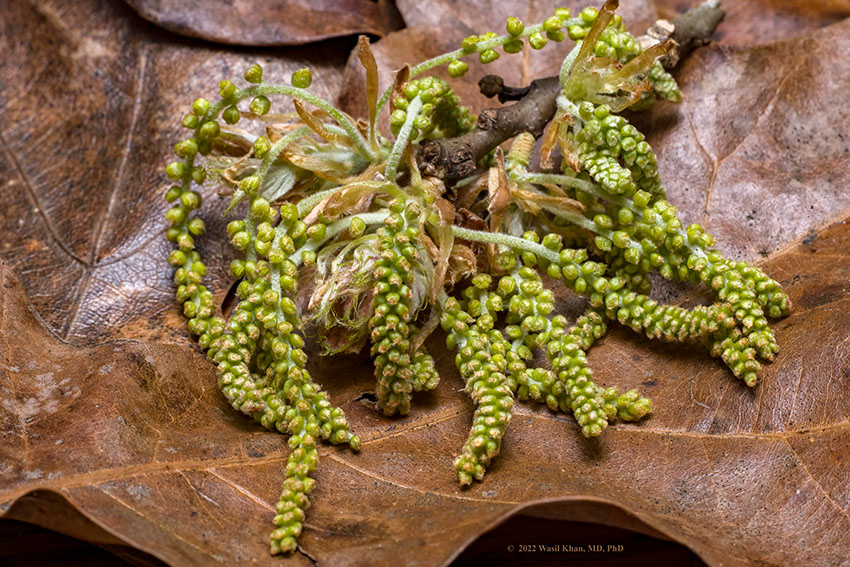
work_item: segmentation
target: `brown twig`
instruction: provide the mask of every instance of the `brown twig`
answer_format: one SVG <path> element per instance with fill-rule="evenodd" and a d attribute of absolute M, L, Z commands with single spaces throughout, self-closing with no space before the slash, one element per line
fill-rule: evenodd
<path fill-rule="evenodd" d="M 524 131 L 530 132 L 538 138 L 556 113 L 556 99 L 560 92 L 560 83 L 557 75 L 536 80 L 524 88 L 506 87 L 502 79 L 494 75 L 487 75 L 478 83 L 482 93 L 489 97 L 498 96 L 500 101 L 517 100 L 514 104 L 505 107 L 485 109 L 479 114 L 477 127 L 466 134 L 453 138 L 429 140 L 422 142 L 417 161 L 423 175 L 441 177 L 448 185 L 475 172 L 479 160 L 490 151 L 505 141 Z M 685 53 L 708 42 L 725 14 L 717 0 L 708 0 L 701 5 L 685 13 L 672 23 L 662 20 L 656 22 L 639 40 L 645 47 L 672 38 L 679 44 L 662 59 L 662 64 L 669 69 L 674 67 Z"/>

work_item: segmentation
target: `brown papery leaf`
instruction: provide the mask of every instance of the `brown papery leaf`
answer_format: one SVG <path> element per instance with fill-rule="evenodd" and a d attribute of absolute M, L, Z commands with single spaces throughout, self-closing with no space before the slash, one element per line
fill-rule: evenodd
<path fill-rule="evenodd" d="M 0 4 L 0 134 L 1 256 L 20 278 L 0 268 L 0 516 L 30 521 L 101 543 L 125 543 L 175 565 L 312 565 L 311 556 L 321 565 L 445 565 L 469 542 L 516 511 L 540 502 L 556 502 L 561 517 L 584 517 L 613 506 L 718 566 L 840 565 L 850 559 L 850 341 L 850 251 L 849 141 L 850 21 L 824 26 L 838 12 L 827 9 L 791 28 L 787 14 L 763 4 L 762 20 L 722 25 L 784 30 L 791 39 L 770 43 L 732 40 L 695 51 L 677 71 L 685 101 L 631 116 L 657 150 L 662 179 L 684 222 L 701 222 L 717 236 L 721 251 L 754 261 L 786 288 L 796 309 L 774 325 L 781 351 L 754 389 L 746 388 L 700 346 L 652 342 L 618 325 L 588 355 L 598 381 L 607 386 L 638 389 L 653 399 L 653 416 L 638 424 L 616 424 L 595 440 L 583 439 L 573 419 L 536 405 L 516 404 L 502 451 L 482 483 L 460 489 L 451 462 L 466 438 L 473 409 L 439 332 L 427 341 L 443 380 L 438 390 L 420 396 L 408 417 L 396 421 L 377 414 L 363 395 L 375 387 L 369 355 L 312 358 L 310 371 L 344 410 L 364 444 L 360 454 L 324 445 L 300 550 L 289 558 L 269 557 L 266 543 L 289 452 L 285 440 L 232 410 L 218 390 L 213 367 L 190 343 L 171 284 L 164 233 L 164 165 L 180 135 L 179 119 L 195 95 L 215 95 L 218 81 L 259 60 L 271 81 L 309 64 L 315 71 L 314 93 L 331 99 L 340 87 L 363 100 L 362 91 L 342 81 L 343 44 L 259 54 L 192 45 L 150 28 L 123 5 L 105 0 L 13 2 Z M 469 2 L 460 10 L 452 2 L 414 3 L 398 2 L 411 27 L 373 45 L 382 80 L 391 83 L 391 69 L 455 47 L 466 34 L 502 30 L 508 14 L 534 24 L 556 7 Z M 503 56 L 492 68 L 473 65 L 457 90 L 465 105 L 489 105 L 473 84 L 485 72 L 499 72 L 512 85 L 555 73 L 568 46 L 551 43 L 542 52 Z M 209 186 L 201 213 L 209 232 L 200 242 L 219 303 L 230 285 L 226 272 L 231 255 L 220 212 L 227 204 Z M 651 4 L 623 1 L 624 18 L 640 33 L 657 16 Z M 556 308 L 569 317 L 582 312 L 584 303 L 561 289 Z M 475 265 L 475 253 L 449 258 L 449 277 Z"/>
<path fill-rule="evenodd" d="M 404 25 L 392 1 L 384 0 L 242 0 L 235 2 L 225 2 L 210 0 L 124 0 L 144 18 L 170 31 L 190 37 L 227 44 L 253 46 L 298 45 L 320 40 L 358 33 L 366 33 L 382 36 Z"/>
<path fill-rule="evenodd" d="M 70 342 L 90 344 L 113 337 L 164 339 L 188 343 L 182 316 L 174 307 L 174 289 L 165 259 L 171 246 L 164 238 L 167 179 L 162 173 L 164 165 L 173 159 L 173 147 L 188 131 L 179 123 L 197 95 L 216 100 L 219 81 L 227 77 L 244 86 L 241 76 L 254 61 L 263 65 L 266 76 L 286 81 L 293 71 L 308 65 L 314 71 L 313 93 L 330 100 L 340 82 L 345 43 L 300 50 L 229 51 L 201 44 L 194 46 L 150 27 L 123 4 L 104 0 L 14 0 L 0 3 L 0 117 L 0 195 L 3 244 L 0 254 L 19 274 L 35 306 L 53 332 Z M 233 252 L 225 238 L 202 238 L 199 247 L 209 269 L 209 280 L 219 302 L 231 285 L 227 268 Z M 219 197 L 215 185 L 203 188 L 204 205 L 201 212 L 209 234 L 223 236 L 228 219 L 220 216 L 230 199 Z M 273 98 L 272 109 L 292 110 L 289 100 Z"/>

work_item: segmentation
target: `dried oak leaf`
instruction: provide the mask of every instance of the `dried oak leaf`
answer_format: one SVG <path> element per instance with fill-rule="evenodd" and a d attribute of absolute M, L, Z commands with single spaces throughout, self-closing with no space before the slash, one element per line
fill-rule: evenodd
<path fill-rule="evenodd" d="M 162 235 L 161 167 L 178 131 L 178 108 L 248 57 L 188 47 L 154 31 L 134 31 L 119 7 L 92 2 L 22 4 L 0 13 L 4 54 L 0 111 L 7 128 L 2 132 L 3 257 L 19 272 L 34 303 L 27 305 L 21 285 L 4 268 L 0 316 L 0 512 L 105 543 L 123 542 L 175 565 L 303 564 L 391 565 L 403 556 L 415 565 L 444 565 L 472 539 L 518 510 L 539 502 L 558 502 L 573 517 L 596 517 L 621 526 L 638 521 L 691 548 L 711 565 L 842 564 L 850 548 L 850 369 L 850 305 L 846 291 L 850 267 L 850 231 L 844 222 L 817 229 L 850 213 L 847 194 L 847 99 L 850 22 L 844 21 L 810 35 L 746 49 L 720 45 L 703 49 L 679 71 L 687 102 L 657 107 L 648 126 L 671 197 L 687 220 L 707 220 L 725 252 L 747 259 L 775 250 L 761 266 L 785 286 L 796 306 L 791 316 L 774 324 L 782 351 L 755 389 L 747 389 L 701 348 L 653 343 L 617 326 L 589 356 L 601 384 L 639 388 L 654 399 L 655 414 L 641 424 L 614 425 L 598 440 L 583 439 L 571 419 L 532 405 L 518 404 L 502 451 L 483 483 L 461 491 L 450 462 L 468 433 L 472 407 L 438 335 L 429 341 L 444 382 L 436 392 L 419 396 L 412 415 L 400 421 L 380 417 L 360 398 L 374 384 L 368 357 L 313 358 L 311 371 L 343 408 L 365 443 L 360 455 L 325 446 L 300 552 L 288 559 L 268 557 L 265 544 L 286 461 L 286 441 L 233 412 L 217 391 L 212 366 L 186 345 L 120 340 L 89 347 L 75 347 L 43 330 L 33 311 L 37 310 L 62 337 L 81 343 L 137 335 L 186 341 L 172 298 Z M 218 225 L 204 242 L 210 267 L 222 268 L 227 251 Z M 74 34 L 75 25 L 96 17 L 112 19 L 101 34 Z M 565 295 L 558 307 L 573 312 L 581 305 Z M 121 73 L 132 68 L 148 78 L 135 83 Z M 280 57 L 275 73 L 285 77 L 291 60 Z M 212 282 L 219 294 L 226 281 L 221 270 Z M 209 208 L 202 212 L 208 224 L 220 217 Z M 36 96 L 25 89 L 41 80 Z M 199 72 L 205 84 L 190 84 Z"/>
<path fill-rule="evenodd" d="M 717 30 L 716 39 L 728 45 L 736 45 L 740 46 L 761 44 L 770 41 L 789 39 L 837 22 L 850 15 L 850 0 L 723 0 L 721 6 L 727 14 L 723 24 Z M 693 6 L 694 2 L 690 0 L 652 0 L 660 17 L 672 20 Z"/>
<path fill-rule="evenodd" d="M 188 342 L 180 313 L 173 308 L 174 290 L 164 259 L 171 247 L 164 237 L 163 216 L 168 207 L 162 196 L 169 183 L 161 170 L 173 157 L 173 147 L 187 132 L 179 123 L 195 96 L 217 97 L 220 79 L 239 79 L 250 63 L 261 62 L 267 75 L 284 78 L 305 65 L 313 68 L 315 94 L 331 100 L 340 81 L 345 49 L 351 44 L 329 43 L 307 49 L 233 51 L 202 44 L 192 44 L 150 26 L 122 4 L 103 0 L 13 0 L 0 3 L 0 117 L 4 126 L 0 136 L 0 216 L 3 237 L 0 256 L 17 271 L 40 314 L 54 333 L 71 342 L 88 344 L 114 337 L 162 339 Z M 201 239 L 201 251 L 209 266 L 211 287 L 220 299 L 230 286 L 227 265 L 232 251 L 225 239 Z M 210 234 L 223 234 L 227 219 L 220 216 L 227 203 L 212 186 L 203 190 L 205 204 L 202 213 Z M 292 112 L 291 102 L 286 102 L 281 111 Z"/>
<path fill-rule="evenodd" d="M 652 529 L 682 543 L 713 565 L 807 564 L 837 565 L 847 558 L 850 529 L 850 459 L 850 381 L 850 298 L 845 291 L 850 272 L 850 231 L 844 222 L 822 231 L 814 242 L 797 246 L 767 261 L 763 267 L 783 283 L 796 305 L 795 313 L 775 326 L 783 353 L 765 369 L 757 389 L 746 388 L 697 346 L 674 349 L 618 329 L 591 352 L 590 361 L 601 383 L 640 388 L 656 401 L 654 417 L 638 425 L 614 425 L 595 441 L 582 438 L 572 420 L 538 406 L 518 405 L 502 453 L 483 483 L 463 491 L 456 483 L 450 458 L 466 437 L 472 408 L 453 369 L 452 356 L 430 341 L 445 383 L 436 393 L 420 397 L 415 413 L 403 421 L 387 421 L 357 399 L 368 386 L 370 363 L 364 356 L 317 360 L 314 369 L 365 440 L 360 454 L 324 446 L 311 511 L 300 544 L 321 565 L 394 565 L 401 553 L 414 565 L 443 565 L 482 532 L 519 510 L 539 502 L 564 501 L 574 504 L 617 506 Z M 265 541 L 286 460 L 285 441 L 232 411 L 217 391 L 212 370 L 203 358 L 182 346 L 121 340 L 86 348 L 71 346 L 48 334 L 26 303 L 21 284 L 3 267 L 0 330 L 4 356 L 0 364 L 0 422 L 4 436 L 0 451 L 0 512 L 10 517 L 43 523 L 43 509 L 63 508 L 57 494 L 79 513 L 74 522 L 50 526 L 72 534 L 123 542 L 175 565 L 276 564 L 282 560 L 267 556 Z M 282 564 L 308 563 L 299 553 Z M 110 536 L 91 536 L 90 522 Z M 627 514 L 606 519 L 621 525 Z"/>
<path fill-rule="evenodd" d="M 144 18 L 170 31 L 195 38 L 228 44 L 254 46 L 298 45 L 356 33 L 366 33 L 381 37 L 403 26 L 403 22 L 394 4 L 389 0 L 242 0 L 235 2 L 225 2 L 210 0 L 124 0 Z"/>

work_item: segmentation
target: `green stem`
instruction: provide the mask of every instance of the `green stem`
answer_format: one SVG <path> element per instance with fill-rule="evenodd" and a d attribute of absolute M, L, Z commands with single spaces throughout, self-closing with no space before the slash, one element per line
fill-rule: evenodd
<path fill-rule="evenodd" d="M 429 59 L 411 68 L 409 76 L 411 78 L 439 66 L 464 57 L 503 45 L 514 39 L 525 38 L 533 34 L 544 30 L 542 23 L 526 27 L 518 37 L 506 34 L 477 43 L 472 51 L 467 51 L 459 49 Z M 392 87 L 388 87 L 382 95 L 377 106 L 377 115 L 389 99 L 392 93 Z M 573 25 L 581 24 L 582 20 L 578 18 L 571 18 L 561 22 L 561 28 L 566 29 Z"/>
<path fill-rule="evenodd" d="M 417 94 L 415 98 L 410 103 L 406 113 L 406 119 L 400 130 L 386 163 L 385 176 L 390 182 L 395 182 L 397 175 L 397 169 L 405 150 L 409 143 L 411 134 L 414 128 L 414 122 L 417 117 L 422 106 L 421 96 Z"/>
<path fill-rule="evenodd" d="M 519 237 L 499 233 L 483 232 L 454 225 L 450 228 L 456 237 L 468 240 L 489 244 L 493 244 L 502 245 L 515 250 L 520 250 L 530 252 L 552 263 L 560 263 L 560 257 L 558 253 L 549 249 L 542 245 Z"/>
<path fill-rule="evenodd" d="M 331 104 L 306 90 L 288 85 L 262 84 L 237 91 L 229 98 L 221 100 L 212 106 L 207 115 L 208 119 L 214 118 L 226 107 L 246 98 L 269 94 L 286 95 L 309 103 L 328 113 L 345 131 L 352 141 L 359 152 L 371 161 L 376 161 L 377 157 L 368 143 L 363 137 L 351 119 Z"/>

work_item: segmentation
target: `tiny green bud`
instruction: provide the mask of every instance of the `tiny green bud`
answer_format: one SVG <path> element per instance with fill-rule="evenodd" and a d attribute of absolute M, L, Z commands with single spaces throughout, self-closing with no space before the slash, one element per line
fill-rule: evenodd
<path fill-rule="evenodd" d="M 186 191 L 180 196 L 181 203 L 186 209 L 193 210 L 199 208 L 201 204 L 201 195 L 194 191 Z"/>
<path fill-rule="evenodd" d="M 308 238 L 317 242 L 323 240 L 326 234 L 326 225 L 323 223 L 318 223 L 310 226 L 307 230 L 307 234 Z"/>
<path fill-rule="evenodd" d="M 198 116 L 202 116 L 206 115 L 209 110 L 211 105 L 209 101 L 203 98 L 197 98 L 192 105 L 192 114 Z"/>
<path fill-rule="evenodd" d="M 231 262 L 230 267 L 230 274 L 236 278 L 240 278 L 244 275 L 245 271 L 245 264 L 243 260 L 236 259 Z"/>
<path fill-rule="evenodd" d="M 263 71 L 262 67 L 258 64 L 254 64 L 249 67 L 245 70 L 244 76 L 245 80 L 250 83 L 257 84 L 262 82 L 263 75 Z"/>
<path fill-rule="evenodd" d="M 220 126 L 216 121 L 212 120 L 204 123 L 200 128 L 198 133 L 199 137 L 203 140 L 211 140 L 218 136 L 220 132 Z"/>
<path fill-rule="evenodd" d="M 404 85 L 402 91 L 405 97 L 411 102 L 420 92 L 419 86 L 415 83 L 411 82 Z"/>
<path fill-rule="evenodd" d="M 476 50 L 479 39 L 477 36 L 473 35 L 469 36 L 462 41 L 461 48 L 464 52 L 469 53 L 473 52 Z"/>
<path fill-rule="evenodd" d="M 194 235 L 199 235 L 203 234 L 205 230 L 205 226 L 203 220 L 199 218 L 193 218 L 189 223 L 188 228 L 189 232 Z"/>
<path fill-rule="evenodd" d="M 260 158 L 264 157 L 271 149 L 271 143 L 269 139 L 265 136 L 259 136 L 255 141 L 253 145 L 254 151 L 256 156 Z"/>
<path fill-rule="evenodd" d="M 561 19 L 557 16 L 552 16 L 547 18 L 543 22 L 543 29 L 547 32 L 552 32 L 560 30 L 561 23 Z"/>
<path fill-rule="evenodd" d="M 178 143 L 175 147 L 175 154 L 180 157 L 185 159 L 193 156 L 197 153 L 198 147 L 196 142 L 193 138 L 189 138 Z"/>
<path fill-rule="evenodd" d="M 172 250 L 169 255 L 168 260 L 169 264 L 175 267 L 183 266 L 187 262 L 187 257 L 185 253 L 180 250 Z"/>
<path fill-rule="evenodd" d="M 453 60 L 448 66 L 448 71 L 450 76 L 455 78 L 463 76 L 467 72 L 469 67 L 467 63 L 459 60 Z"/>
<path fill-rule="evenodd" d="M 182 178 L 185 172 L 185 163 L 176 161 L 168 164 L 165 170 L 168 177 L 174 180 L 178 180 Z"/>
<path fill-rule="evenodd" d="M 177 206 L 169 209 L 166 213 L 165 218 L 173 225 L 179 224 L 185 220 L 186 215 L 185 210 L 181 207 Z"/>
<path fill-rule="evenodd" d="M 349 234 L 352 238 L 356 238 L 360 236 L 365 232 L 366 226 L 365 221 L 359 217 L 353 217 L 350 224 L 349 229 Z"/>
<path fill-rule="evenodd" d="M 563 21 L 567 20 L 570 16 L 570 10 L 567 8 L 561 7 L 556 9 L 555 9 L 554 13 L 559 19 Z"/>
<path fill-rule="evenodd" d="M 505 43 L 503 46 L 504 51 L 509 54 L 513 54 L 521 52 L 524 46 L 524 42 L 520 39 L 512 39 Z"/>
<path fill-rule="evenodd" d="M 499 58 L 499 54 L 493 49 L 486 49 L 479 54 L 479 59 L 481 63 L 486 64 L 494 61 Z"/>
<path fill-rule="evenodd" d="M 225 79 L 220 82 L 219 87 L 219 93 L 222 98 L 228 98 L 234 95 L 238 90 L 235 84 L 229 80 Z"/>
<path fill-rule="evenodd" d="M 270 203 L 265 198 L 259 197 L 252 200 L 250 207 L 251 212 L 254 217 L 260 219 L 268 219 L 271 215 L 271 210 Z M 244 182 L 252 177 L 258 180 L 255 175 L 241 180 Z"/>
<path fill-rule="evenodd" d="M 576 41 L 583 39 L 587 33 L 587 29 L 579 25 L 573 25 L 568 27 L 568 35 L 571 40 Z"/>
<path fill-rule="evenodd" d="M 251 241 L 250 235 L 245 231 L 240 231 L 232 236 L 232 243 L 237 249 L 242 251 L 246 250 Z"/>
<path fill-rule="evenodd" d="M 255 194 L 258 189 L 260 185 L 260 179 L 257 175 L 252 175 L 240 180 L 239 184 L 239 188 L 244 192 L 251 195 Z"/>
<path fill-rule="evenodd" d="M 200 185 L 203 184 L 207 177 L 207 173 L 206 169 L 202 166 L 196 166 L 192 168 L 191 175 L 196 184 Z"/>
<path fill-rule="evenodd" d="M 270 102 L 268 98 L 263 95 L 259 95 L 252 100 L 248 109 L 255 114 L 259 115 L 263 115 L 267 114 L 270 108 Z"/>
<path fill-rule="evenodd" d="M 582 20 L 586 23 L 592 23 L 596 18 L 599 12 L 595 8 L 588 6 L 581 11 L 580 16 Z"/>
<path fill-rule="evenodd" d="M 310 69 L 305 67 L 294 72 L 291 77 L 291 84 L 298 88 L 306 89 L 311 85 L 312 81 L 312 73 Z"/>
<path fill-rule="evenodd" d="M 529 36 L 529 43 L 533 49 L 540 50 L 545 46 L 548 41 L 540 32 L 535 32 Z"/>
<path fill-rule="evenodd" d="M 506 29 L 509 34 L 515 37 L 521 35 L 524 30 L 524 23 L 518 18 L 512 16 L 507 19 Z"/>
<path fill-rule="evenodd" d="M 177 186 L 171 186 L 166 194 L 166 199 L 169 204 L 181 197 L 182 191 L 181 187 Z"/>
<path fill-rule="evenodd" d="M 231 105 L 222 112 L 222 117 L 225 123 L 232 125 L 237 123 L 241 117 L 241 113 L 236 105 Z"/>
<path fill-rule="evenodd" d="M 407 115 L 405 111 L 400 109 L 396 109 L 390 116 L 390 124 L 393 126 L 401 126 L 405 123 Z"/>
<path fill-rule="evenodd" d="M 302 260 L 305 267 L 309 267 L 315 265 L 317 257 L 316 252 L 311 250 L 305 250 L 302 255 Z"/>
<path fill-rule="evenodd" d="M 196 129 L 200 122 L 199 117 L 191 113 L 187 113 L 184 117 L 182 123 L 183 126 L 190 129 Z"/>
<path fill-rule="evenodd" d="M 551 40 L 557 42 L 562 42 L 565 38 L 565 34 L 559 30 L 554 31 L 547 31 L 546 34 L 547 38 Z"/>

